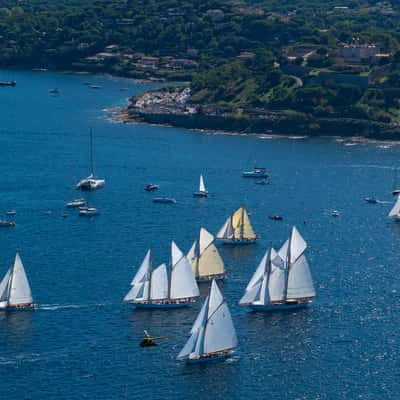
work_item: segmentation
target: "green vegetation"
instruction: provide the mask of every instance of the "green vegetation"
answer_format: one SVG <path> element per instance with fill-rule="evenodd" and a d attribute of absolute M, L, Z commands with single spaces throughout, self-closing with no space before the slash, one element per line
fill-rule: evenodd
<path fill-rule="evenodd" d="M 350 0 L 338 2 L 334 0 L 50 0 L 2 0 L 0 10 L 0 67 L 17 66 L 36 68 L 70 69 L 112 73 L 121 76 L 191 82 L 191 102 L 202 110 L 206 109 L 245 117 L 266 111 L 289 113 L 295 111 L 304 118 L 313 117 L 334 120 L 342 118 L 390 124 L 400 123 L 400 4 L 394 1 Z"/>

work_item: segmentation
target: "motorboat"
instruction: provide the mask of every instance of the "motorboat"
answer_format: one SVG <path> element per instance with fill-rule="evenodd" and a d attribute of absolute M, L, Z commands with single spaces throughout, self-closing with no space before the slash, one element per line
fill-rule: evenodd
<path fill-rule="evenodd" d="M 254 170 L 244 171 L 242 172 L 242 176 L 246 178 L 268 178 L 269 174 L 269 173 L 266 168 L 262 167 L 258 167 L 256 166 L 252 169 Z"/>
<path fill-rule="evenodd" d="M 150 183 L 151 184 L 147 184 L 144 188 L 144 190 L 149 192 L 157 190 L 159 187 L 159 185 Z"/>
<path fill-rule="evenodd" d="M 86 216 L 90 217 L 91 216 L 95 216 L 99 215 L 99 213 L 97 209 L 93 207 L 80 207 L 79 214 L 81 216 Z"/>
<path fill-rule="evenodd" d="M 378 203 L 378 199 L 375 197 L 366 197 L 365 200 L 368 203 L 372 204 L 376 204 Z"/>
<path fill-rule="evenodd" d="M 283 219 L 283 217 L 279 215 L 273 215 L 269 216 L 269 219 L 277 221 L 282 221 Z"/>
<path fill-rule="evenodd" d="M 6 212 L 6 215 L 11 216 L 13 216 L 17 214 L 18 213 L 14 210 L 10 210 Z"/>
<path fill-rule="evenodd" d="M 161 197 L 156 197 L 158 198 L 154 198 L 153 201 L 155 203 L 173 204 L 177 203 L 175 202 L 177 201 L 173 198 Z"/>
<path fill-rule="evenodd" d="M 75 208 L 79 207 L 86 206 L 86 200 L 83 198 L 79 198 L 81 199 L 75 199 L 68 203 L 66 205 L 67 208 Z"/>
<path fill-rule="evenodd" d="M 17 224 L 13 221 L 0 220 L 0 227 L 15 227 L 16 225 Z"/>

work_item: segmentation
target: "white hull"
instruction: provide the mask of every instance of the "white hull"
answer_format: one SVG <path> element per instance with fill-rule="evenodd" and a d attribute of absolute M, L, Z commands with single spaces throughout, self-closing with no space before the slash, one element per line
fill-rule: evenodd
<path fill-rule="evenodd" d="M 90 191 L 99 189 L 105 185 L 105 180 L 100 179 L 86 178 L 82 180 L 77 184 L 76 188 L 85 191 Z"/>
<path fill-rule="evenodd" d="M 193 195 L 195 197 L 208 197 L 208 192 L 200 191 L 196 191 L 198 192 L 194 192 Z"/>
<path fill-rule="evenodd" d="M 188 364 L 195 364 L 207 362 L 220 361 L 224 360 L 232 355 L 235 351 L 235 349 L 228 349 L 230 350 L 226 350 L 219 352 L 211 354 L 202 355 L 198 357 L 193 357 L 192 359 L 189 355 L 189 357 L 184 359 L 184 361 Z"/>
<path fill-rule="evenodd" d="M 249 304 L 248 307 L 249 307 L 254 311 L 261 311 L 265 312 L 278 311 L 292 310 L 307 307 L 312 304 L 313 300 L 307 300 L 309 301 L 297 302 L 293 302 L 279 303 L 263 305 L 259 304 Z"/>
<path fill-rule="evenodd" d="M 148 309 L 166 309 L 181 308 L 186 307 L 190 305 L 196 301 L 193 299 L 189 299 L 185 301 L 173 301 L 171 300 L 163 302 L 155 302 L 157 301 L 151 302 L 129 302 L 137 308 Z"/>

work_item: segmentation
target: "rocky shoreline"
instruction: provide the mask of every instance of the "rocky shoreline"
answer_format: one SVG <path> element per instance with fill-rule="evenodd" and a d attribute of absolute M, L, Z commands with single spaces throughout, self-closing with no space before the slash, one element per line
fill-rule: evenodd
<path fill-rule="evenodd" d="M 156 90 L 146 91 L 130 99 L 128 107 L 121 109 L 114 113 L 114 119 L 123 123 L 138 122 L 166 125 L 199 130 L 208 130 L 216 132 L 235 132 L 241 134 L 260 134 L 294 136 L 302 135 L 309 136 L 324 136 L 363 137 L 376 140 L 400 140 L 400 125 L 379 122 L 361 119 L 341 118 L 318 118 L 310 115 L 289 111 L 272 111 L 263 109 L 241 110 L 234 110 L 194 104 L 190 102 L 190 87 L 170 87 Z"/>

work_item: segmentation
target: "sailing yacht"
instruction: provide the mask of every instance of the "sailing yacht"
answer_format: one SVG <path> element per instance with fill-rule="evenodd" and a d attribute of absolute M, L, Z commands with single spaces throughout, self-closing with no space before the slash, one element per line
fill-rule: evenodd
<path fill-rule="evenodd" d="M 98 189 L 104 186 L 105 184 L 105 180 L 96 178 L 94 171 L 93 148 L 93 137 L 92 130 L 90 130 L 90 158 L 91 170 L 91 174 L 77 183 L 76 188 L 81 190 L 84 191 L 90 191 Z"/>
<path fill-rule="evenodd" d="M 223 359 L 230 356 L 236 350 L 238 342 L 235 330 L 227 304 L 215 280 L 213 279 L 210 292 L 205 301 L 190 331 L 190 337 L 178 355 L 177 360 L 185 361 L 188 363 L 195 363 Z"/>
<path fill-rule="evenodd" d="M 34 305 L 30 286 L 19 254 L 17 252 L 14 263 L 7 272 L 0 284 L 0 310 L 3 309 L 9 310 L 16 309 L 33 308 Z"/>
<path fill-rule="evenodd" d="M 396 202 L 390 212 L 389 212 L 388 216 L 396 220 L 400 220 L 400 195 L 398 195 Z"/>
<path fill-rule="evenodd" d="M 310 270 L 307 260 L 304 253 L 308 245 L 294 226 L 290 236 L 278 253 L 272 248 L 267 250 L 246 288 L 245 293 L 239 303 L 242 306 L 248 306 L 254 310 L 269 311 L 290 309 L 303 307 L 313 302 L 316 295 Z"/>
<path fill-rule="evenodd" d="M 193 193 L 193 196 L 196 197 L 208 197 L 208 191 L 207 191 L 204 183 L 204 179 L 202 173 L 200 176 L 199 186 L 199 190 Z"/>
<path fill-rule="evenodd" d="M 204 228 L 201 227 L 198 241 L 196 240 L 193 244 L 187 255 L 187 259 L 191 265 L 194 274 L 198 282 L 205 282 L 214 279 L 223 279 L 226 275 L 226 270 L 222 259 L 214 243 L 215 239 L 213 235 Z"/>
<path fill-rule="evenodd" d="M 175 308 L 187 306 L 200 296 L 199 290 L 190 265 L 187 259 L 173 240 L 171 246 L 171 264 L 169 269 L 165 263 L 160 265 L 154 269 L 152 268 L 151 251 L 148 251 L 139 269 L 131 283 L 131 289 L 125 297 L 123 302 L 128 302 L 133 304 L 138 308 Z"/>
<path fill-rule="evenodd" d="M 238 208 L 232 215 L 228 217 L 226 221 L 216 236 L 216 239 L 220 240 L 224 244 L 240 245 L 245 244 L 250 244 L 255 243 L 258 238 L 254 231 L 250 221 L 249 216 L 247 210 L 243 207 Z"/>

